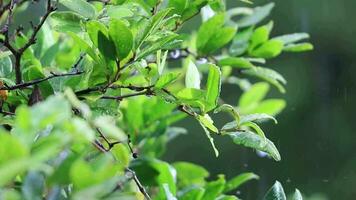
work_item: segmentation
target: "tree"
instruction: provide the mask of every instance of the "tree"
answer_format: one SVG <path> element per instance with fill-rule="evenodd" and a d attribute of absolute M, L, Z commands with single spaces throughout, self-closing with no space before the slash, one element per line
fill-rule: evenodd
<path fill-rule="evenodd" d="M 222 0 L 167 0 L 128 0 L 96 1 L 72 0 L 46 1 L 45 12 L 37 23 L 31 22 L 31 31 L 15 25 L 14 16 L 32 4 L 41 5 L 41 1 L 12 0 L 1 2 L 0 14 L 2 22 L 0 41 L 3 46 L 0 55 L 0 122 L 3 127 L 0 131 L 0 193 L 4 199 L 144 199 L 238 199 L 232 192 L 245 182 L 259 177 L 251 172 L 241 174 L 230 180 L 221 175 L 216 180 L 208 181 L 209 172 L 201 166 L 186 162 L 167 163 L 159 158 L 167 148 L 167 143 L 188 131 L 181 127 L 174 127 L 175 122 L 187 117 L 198 121 L 212 146 L 212 155 L 218 156 L 219 152 L 213 140 L 222 137 L 230 137 L 234 143 L 263 152 L 278 162 L 281 158 L 276 146 L 266 136 L 258 124 L 269 120 L 277 123 L 275 117 L 287 104 L 281 99 L 265 99 L 271 84 L 284 94 L 286 82 L 282 75 L 270 68 L 264 67 L 267 59 L 275 58 L 283 52 L 298 52 L 310 50 L 314 47 L 308 43 L 296 43 L 309 37 L 305 32 L 275 37 L 270 36 L 273 26 L 273 22 L 260 26 L 274 6 L 273 2 L 261 7 L 227 9 Z M 239 97 L 238 105 L 225 104 L 220 94 L 221 87 L 227 84 L 235 84 L 244 91 Z M 232 121 L 220 128 L 216 127 L 211 116 L 220 111 L 232 116 Z M 266 195 L 264 199 L 286 199 L 282 186 L 278 181 Z M 204 17 L 201 25 L 187 34 L 180 29 L 200 14 Z M 251 84 L 249 77 L 264 81 Z M 297 190 L 293 199 L 302 199 Z"/>

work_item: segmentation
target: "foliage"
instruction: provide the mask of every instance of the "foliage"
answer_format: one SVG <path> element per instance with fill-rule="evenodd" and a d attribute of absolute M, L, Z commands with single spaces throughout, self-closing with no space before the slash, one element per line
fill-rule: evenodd
<path fill-rule="evenodd" d="M 14 14 L 24 11 L 30 4 L 26 0 L 12 1 L 1 3 L 2 26 L 0 40 L 5 50 L 0 53 L 0 122 L 3 127 L 0 131 L 0 194 L 3 199 L 112 199 L 204 199 L 238 199 L 232 192 L 245 182 L 260 177 L 250 172 L 244 173 L 226 181 L 225 175 L 209 178 L 209 172 L 201 166 L 186 162 L 168 163 L 159 159 L 166 150 L 168 142 L 188 131 L 181 127 L 174 127 L 175 123 L 187 117 L 197 120 L 210 142 L 215 155 L 219 155 L 218 147 L 214 144 L 214 140 L 227 135 L 236 144 L 264 152 L 276 161 L 282 160 L 276 147 L 258 124 L 270 120 L 277 122 L 275 117 L 287 104 L 281 99 L 265 99 L 271 84 L 283 93 L 286 82 L 282 75 L 270 68 L 263 66 L 267 59 L 275 58 L 283 52 L 299 52 L 313 49 L 311 44 L 298 42 L 309 37 L 305 32 L 271 38 L 273 22 L 261 25 L 274 6 L 272 2 L 262 7 L 227 9 L 223 0 L 177 0 L 159 1 L 121 0 L 90 2 L 82 0 L 46 1 L 46 11 L 37 24 L 33 24 L 29 32 L 13 25 Z M 235 84 L 243 90 L 236 105 L 222 104 L 221 89 L 225 84 Z M 197 30 L 184 34 L 180 29 L 201 12 L 203 21 Z M 219 112 L 224 112 L 232 116 L 233 120 L 220 128 L 216 127 L 211 116 Z M 282 186 L 277 182 L 266 195 L 264 199 L 286 199 Z M 294 199 L 302 199 L 297 190 Z M 264 81 L 252 84 L 252 80 Z"/>

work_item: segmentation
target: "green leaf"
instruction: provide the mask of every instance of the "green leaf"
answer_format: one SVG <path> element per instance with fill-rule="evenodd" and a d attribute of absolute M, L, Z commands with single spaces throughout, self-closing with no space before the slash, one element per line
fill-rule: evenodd
<path fill-rule="evenodd" d="M 220 60 L 219 60 L 218 64 L 221 66 L 229 66 L 240 69 L 246 69 L 253 68 L 254 66 L 250 61 L 244 58 L 234 57 L 226 57 L 228 58 L 224 58 Z"/>
<path fill-rule="evenodd" d="M 122 6 L 113 5 L 110 5 L 106 6 L 107 11 L 107 15 L 112 19 L 120 19 L 128 17 L 130 17 L 134 16 L 134 12 L 132 12 L 129 8 Z"/>
<path fill-rule="evenodd" d="M 283 51 L 290 52 L 300 52 L 309 51 L 314 49 L 313 45 L 309 43 L 301 43 L 299 44 L 292 44 L 288 45 L 283 48 Z"/>
<path fill-rule="evenodd" d="M 250 55 L 255 57 L 262 58 L 273 58 L 277 56 L 282 52 L 283 48 L 283 42 L 279 40 L 274 40 L 276 39 L 272 40 L 271 40 L 264 43 L 259 47 L 250 52 Z"/>
<path fill-rule="evenodd" d="M 280 99 L 267 99 L 269 100 L 262 101 L 260 104 L 250 111 L 250 113 L 263 113 L 274 116 L 281 112 L 286 106 L 286 102 L 284 100 Z"/>
<path fill-rule="evenodd" d="M 237 28 L 231 27 L 224 27 L 216 31 L 209 39 L 202 50 L 201 48 L 200 50 L 203 54 L 207 54 L 212 53 L 216 51 L 224 46 L 230 42 L 233 38 L 234 37 L 237 30 Z"/>
<path fill-rule="evenodd" d="M 302 40 L 307 39 L 310 37 L 309 34 L 305 33 L 294 33 L 292 34 L 284 35 L 273 38 L 274 39 L 276 39 L 282 41 L 284 44 L 285 45 L 297 42 Z"/>
<path fill-rule="evenodd" d="M 233 39 L 232 43 L 229 49 L 229 51 L 230 55 L 234 56 L 238 56 L 243 54 L 248 50 L 250 38 L 254 32 L 252 27 L 248 28 L 244 29 L 246 30 L 241 30 L 237 32 L 237 33 Z"/>
<path fill-rule="evenodd" d="M 58 11 L 51 14 L 51 23 L 53 30 L 55 30 L 59 32 L 68 32 L 68 31 L 76 33 L 83 31 L 80 25 L 83 19 L 83 18 L 75 13 L 68 11 Z"/>
<path fill-rule="evenodd" d="M 292 200 L 303 200 L 303 198 L 301 192 L 297 189 L 295 189 L 295 193 L 293 195 Z"/>
<path fill-rule="evenodd" d="M 163 19 L 166 17 L 171 10 L 171 8 L 167 8 L 169 9 L 164 9 L 159 11 L 150 19 L 148 23 L 145 24 L 144 29 L 137 34 L 135 38 L 135 48 L 140 48 L 142 44 L 146 41 L 149 36 L 154 33 L 157 29 L 161 27 Z"/>
<path fill-rule="evenodd" d="M 183 194 L 180 196 L 179 197 L 180 200 L 193 200 L 191 199 L 197 200 L 201 200 L 204 194 L 205 190 L 205 189 L 197 187 L 190 187 L 192 188 L 188 188 L 182 191 Z"/>
<path fill-rule="evenodd" d="M 94 7 L 89 3 L 83 0 L 59 0 L 59 4 L 60 3 L 69 9 L 81 15 L 86 18 L 93 19 L 96 15 L 96 11 Z"/>
<path fill-rule="evenodd" d="M 258 121 L 265 120 L 269 120 L 267 119 L 273 120 L 277 125 L 277 121 L 273 116 L 263 113 L 259 114 L 253 114 L 245 115 L 241 116 L 240 123 L 242 125 L 247 122 Z"/>
<path fill-rule="evenodd" d="M 110 21 L 109 28 L 109 34 L 110 38 L 114 43 L 115 44 L 117 57 L 121 60 L 122 60 L 128 56 L 132 49 L 133 45 L 133 36 L 129 28 L 122 21 L 113 19 Z"/>
<path fill-rule="evenodd" d="M 30 66 L 26 71 L 27 76 L 27 80 L 32 80 L 41 79 L 46 77 L 41 67 L 37 66 Z M 43 97 L 47 97 L 55 93 L 49 81 L 44 81 L 40 83 L 39 82 L 39 86 L 41 93 L 42 96 L 43 94 Z"/>
<path fill-rule="evenodd" d="M 204 99 L 206 95 L 206 92 L 202 90 L 191 88 L 185 88 L 181 90 L 176 94 L 177 98 L 184 100 L 197 100 Z"/>
<path fill-rule="evenodd" d="M 224 193 L 227 193 L 231 192 L 239 187 L 243 184 L 249 181 L 254 179 L 258 180 L 259 178 L 259 176 L 255 174 L 250 172 L 251 173 L 244 173 L 237 176 L 226 182 L 228 183 L 225 184 Z"/>
<path fill-rule="evenodd" d="M 256 47 L 257 47 L 262 44 L 268 41 L 269 36 L 269 32 L 270 33 L 268 28 L 265 24 L 265 26 L 262 26 L 256 29 L 251 36 L 250 40 L 250 44 L 248 49 L 250 54 Z"/>
<path fill-rule="evenodd" d="M 196 42 L 196 44 L 198 51 L 204 51 L 206 45 L 216 32 L 223 26 L 225 17 L 224 14 L 218 14 L 208 20 L 201 25 L 198 31 Z"/>
<path fill-rule="evenodd" d="M 89 56 L 97 62 L 99 62 L 99 59 L 96 53 L 95 54 L 95 50 L 84 40 L 78 36 L 74 33 L 72 32 L 67 33 L 72 37 L 74 41 L 80 48 L 82 52 L 84 52 L 88 53 Z"/>
<path fill-rule="evenodd" d="M 257 77 L 262 79 L 270 83 L 276 87 L 281 93 L 285 93 L 285 90 L 282 84 L 280 83 L 286 84 L 286 80 L 284 79 L 282 75 L 281 75 L 277 72 L 273 70 L 268 68 L 256 67 L 257 68 L 247 69 L 249 70 L 244 70 L 243 73 L 248 75 Z"/>
<path fill-rule="evenodd" d="M 215 199 L 223 192 L 226 181 L 225 182 L 224 176 L 219 176 L 219 178 L 217 180 L 209 182 L 205 187 L 205 191 L 204 195 L 202 199 L 207 200 L 213 200 Z"/>
<path fill-rule="evenodd" d="M 255 133 L 262 137 L 265 141 L 266 139 L 266 137 L 264 132 L 260 127 L 260 126 L 253 122 L 249 121 L 250 122 L 246 122 L 242 125 L 240 126 L 245 126 L 249 127 L 253 129 Z"/>
<path fill-rule="evenodd" d="M 171 192 L 169 188 L 169 185 L 167 184 L 163 184 L 163 188 L 165 193 L 166 200 L 177 200 L 177 199 Z"/>
<path fill-rule="evenodd" d="M 248 91 L 247 91 L 243 93 L 239 100 L 239 107 L 244 110 L 249 108 L 251 107 L 255 107 L 260 101 L 264 99 L 266 95 L 269 90 L 269 84 L 262 82 L 254 84 Z"/>
<path fill-rule="evenodd" d="M 210 117 L 209 115 L 205 114 L 204 116 L 198 115 L 197 120 L 198 118 L 199 122 L 211 131 L 215 133 L 218 133 L 218 129 L 214 126 L 213 121 Z"/>
<path fill-rule="evenodd" d="M 206 88 L 207 93 L 206 100 L 208 102 L 208 106 L 205 111 L 209 111 L 215 108 L 217 105 L 220 94 L 221 88 L 221 72 L 219 67 L 215 65 L 211 64 L 209 64 L 209 73 Z"/>
<path fill-rule="evenodd" d="M 279 161 L 281 160 L 280 154 L 275 146 L 271 140 L 265 139 L 254 133 L 249 131 L 236 131 L 238 132 L 234 132 L 228 133 L 233 140 L 236 144 L 251 148 L 262 151 L 266 153 L 271 156 L 274 160 Z"/>
<path fill-rule="evenodd" d="M 238 26 L 241 27 L 241 28 L 250 26 L 255 25 L 264 19 L 268 16 L 275 5 L 274 3 L 270 3 L 264 6 L 254 8 L 253 12 L 254 13 L 250 15 L 243 18 L 238 21 L 237 22 Z"/>
<path fill-rule="evenodd" d="M 9 56 L 5 56 L 0 58 L 0 77 L 9 77 L 12 71 L 12 62 Z M 1 53 L 3 53 L 2 51 Z"/>
<path fill-rule="evenodd" d="M 109 38 L 109 32 L 105 25 L 98 21 L 93 20 L 88 22 L 87 21 L 86 27 L 90 38 L 94 45 L 98 48 L 100 52 L 104 57 L 105 59 L 110 60 L 115 60 L 116 58 L 116 49 L 115 45 Z"/>
<path fill-rule="evenodd" d="M 96 118 L 94 122 L 95 126 L 99 128 L 103 133 L 105 135 L 115 139 L 118 141 L 126 141 L 127 139 L 127 137 L 125 133 L 119 128 L 115 125 L 115 120 L 112 118 L 108 116 L 101 116 L 97 118 Z"/>
<path fill-rule="evenodd" d="M 158 80 L 155 85 L 155 88 L 160 89 L 161 89 L 174 82 L 179 78 L 180 74 L 179 72 L 172 72 L 165 74 L 161 76 Z"/>
<path fill-rule="evenodd" d="M 185 79 L 185 85 L 187 88 L 191 88 L 200 89 L 200 74 L 196 66 L 193 61 L 189 59 L 188 61 L 188 65 L 186 74 Z"/>
<path fill-rule="evenodd" d="M 172 11 L 173 13 L 181 15 L 184 11 L 188 5 L 189 3 L 189 1 L 187 0 L 169 0 L 168 4 L 168 8 L 169 7 L 175 8 Z"/>
<path fill-rule="evenodd" d="M 180 187 L 184 187 L 192 185 L 192 184 L 200 186 L 204 185 L 205 181 L 205 177 L 206 179 L 209 175 L 209 172 L 204 168 L 198 165 L 192 163 L 186 162 L 174 162 L 173 165 L 177 172 L 177 178 L 178 184 Z"/>
<path fill-rule="evenodd" d="M 269 190 L 264 197 L 263 200 L 286 200 L 286 196 L 284 192 L 283 188 L 280 182 L 276 181 L 275 183 Z"/>
<path fill-rule="evenodd" d="M 4 132 L 0 129 L 0 156 L 1 154 L 0 161 L 0 166 L 1 166 L 5 165 L 11 161 L 16 160 L 22 158 L 24 158 L 29 155 L 29 151 L 27 147 L 21 142 L 16 138 L 8 133 Z"/>
<path fill-rule="evenodd" d="M 227 104 L 224 104 L 220 106 L 214 110 L 214 113 L 218 113 L 222 111 L 230 113 L 234 118 L 237 124 L 241 123 L 240 122 L 240 116 L 236 109 L 232 106 Z"/>
<path fill-rule="evenodd" d="M 209 130 L 205 127 L 207 126 L 202 123 L 204 122 L 200 122 L 200 124 L 202 127 L 206 135 L 209 140 L 209 142 L 210 142 L 213 149 L 216 157 L 220 156 L 219 155 L 219 152 L 217 148 L 215 146 L 213 137 L 211 136 Z M 204 119 L 203 121 L 205 121 Z M 208 123 L 210 123 L 209 121 Z"/>

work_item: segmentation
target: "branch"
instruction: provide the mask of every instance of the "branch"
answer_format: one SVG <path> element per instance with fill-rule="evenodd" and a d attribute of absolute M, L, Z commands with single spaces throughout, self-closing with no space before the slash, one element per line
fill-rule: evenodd
<path fill-rule="evenodd" d="M 135 171 L 134 171 L 131 169 L 127 167 L 125 170 L 126 172 L 130 173 L 133 179 L 140 191 L 145 197 L 148 200 L 150 200 L 151 199 L 149 195 L 141 183 L 136 175 Z"/>
<path fill-rule="evenodd" d="M 0 87 L 0 90 L 13 90 L 25 88 L 29 86 L 35 85 L 42 82 L 46 81 L 50 79 L 58 77 L 73 76 L 79 75 L 83 73 L 83 71 L 78 71 L 76 72 L 61 74 L 50 73 L 53 75 L 44 78 L 38 79 L 33 80 L 28 82 L 17 84 L 13 86 L 6 86 Z"/>
<path fill-rule="evenodd" d="M 15 58 L 15 63 L 14 68 L 16 79 L 16 84 L 20 84 L 22 83 L 21 62 L 21 58 L 24 52 L 32 45 L 36 42 L 36 38 L 37 34 L 43 25 L 50 14 L 57 9 L 57 8 L 51 5 L 51 0 L 47 0 L 47 9 L 45 14 L 41 19 L 38 25 L 32 27 L 33 31 L 29 39 L 26 44 L 24 44 L 21 48 L 17 49 L 11 45 L 9 38 L 9 27 L 11 23 L 13 15 L 13 9 L 16 3 L 17 3 L 16 0 L 11 0 L 10 4 L 7 10 L 9 11 L 8 17 L 4 27 L 2 28 L 1 32 L 5 35 L 5 39 L 1 39 L 0 42 L 1 43 L 7 48 L 11 51 Z"/>
<path fill-rule="evenodd" d="M 137 96 L 146 95 L 153 95 L 153 90 L 152 92 L 149 88 L 148 90 L 140 92 L 130 94 L 119 96 L 105 96 L 101 97 L 101 99 L 105 99 L 114 100 L 120 101 L 126 98 Z"/>

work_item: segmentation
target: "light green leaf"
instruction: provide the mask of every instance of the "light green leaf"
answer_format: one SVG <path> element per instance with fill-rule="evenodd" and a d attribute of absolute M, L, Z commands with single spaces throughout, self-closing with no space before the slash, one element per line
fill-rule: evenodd
<path fill-rule="evenodd" d="M 177 80 L 179 78 L 180 74 L 179 72 L 172 72 L 165 74 L 161 76 L 158 80 L 155 85 L 155 88 L 159 89 L 163 88 Z"/>
<path fill-rule="evenodd" d="M 190 58 L 188 61 L 188 65 L 186 74 L 185 79 L 185 85 L 187 88 L 191 88 L 200 89 L 200 74 L 196 66 L 192 60 Z"/>
<path fill-rule="evenodd" d="M 29 149 L 20 141 L 15 137 L 7 133 L 0 130 L 0 166 L 4 165 L 10 161 L 19 159 L 24 158 L 29 155 Z"/>
<path fill-rule="evenodd" d="M 250 113 L 263 113 L 274 116 L 281 112 L 285 107 L 286 106 L 286 102 L 284 100 L 280 99 L 267 99 L 269 100 L 262 101 L 260 104 L 250 111 Z"/>
<path fill-rule="evenodd" d="M 119 128 L 115 125 L 115 120 L 112 118 L 108 116 L 101 116 L 97 118 L 96 118 L 94 122 L 95 126 L 99 128 L 103 133 L 105 135 L 113 138 L 117 140 L 118 141 L 126 141 L 127 139 L 127 137 L 125 133 Z"/>
<path fill-rule="evenodd" d="M 255 25 L 264 19 L 269 15 L 275 4 L 274 3 L 270 3 L 264 6 L 254 8 L 253 14 L 250 15 L 243 18 L 238 21 L 237 22 L 238 26 L 241 27 L 241 28 L 250 26 Z"/>
<path fill-rule="evenodd" d="M 276 181 L 275 183 L 269 190 L 264 197 L 263 200 L 286 200 L 286 196 L 284 192 L 283 188 L 280 182 Z"/>
<path fill-rule="evenodd" d="M 109 27 L 109 36 L 111 40 L 115 44 L 117 57 L 121 60 L 122 60 L 128 56 L 132 49 L 133 45 L 133 36 L 129 28 L 122 21 L 114 19 L 113 18 L 110 22 Z"/>
<path fill-rule="evenodd" d="M 269 84 L 262 82 L 254 84 L 248 91 L 247 91 L 243 93 L 239 100 L 239 105 L 240 109 L 248 109 L 249 107 L 253 107 L 257 105 L 260 101 L 264 99 L 269 90 Z"/>
<path fill-rule="evenodd" d="M 223 192 L 225 185 L 226 182 L 223 175 L 220 175 L 217 180 L 209 182 L 205 187 L 205 192 L 203 197 L 202 198 L 202 199 L 207 200 L 214 200 Z"/>
<path fill-rule="evenodd" d="M 259 178 L 259 176 L 255 174 L 250 172 L 251 173 L 244 173 L 237 176 L 226 182 L 228 183 L 225 184 L 224 193 L 228 193 L 231 192 L 239 187 L 246 182 L 254 179 L 258 180 Z"/>
<path fill-rule="evenodd" d="M 180 196 L 179 197 L 180 200 L 190 200 L 194 199 L 195 200 L 201 200 L 204 194 L 205 190 L 205 189 L 198 187 L 190 187 L 192 188 L 188 188 L 183 191 L 182 190 L 182 195 Z"/>
<path fill-rule="evenodd" d="M 211 39 L 216 32 L 223 26 L 225 17 L 224 14 L 218 14 L 216 15 L 205 22 L 201 25 L 198 31 L 196 42 L 196 44 L 198 51 L 204 51 L 204 49 L 209 40 L 211 40 Z"/>
<path fill-rule="evenodd" d="M 206 94 L 206 92 L 202 90 L 191 88 L 185 88 L 181 90 L 176 94 L 177 98 L 184 100 L 197 100 L 204 99 Z"/>
<path fill-rule="evenodd" d="M 211 64 L 209 64 L 209 73 L 206 88 L 207 94 L 206 99 L 209 105 L 208 106 L 206 111 L 209 111 L 215 108 L 218 102 L 219 96 L 220 96 L 221 86 L 221 72 L 219 67 L 215 65 Z"/>
<path fill-rule="evenodd" d="M 110 18 L 115 19 L 121 19 L 126 17 L 130 17 L 134 16 L 134 14 L 130 9 L 123 6 L 112 5 L 108 5 L 106 8 L 107 10 L 107 14 Z"/>
<path fill-rule="evenodd" d="M 69 9 L 81 15 L 86 18 L 93 19 L 96 15 L 96 11 L 94 7 L 89 3 L 83 0 L 59 0 L 59 4 L 60 3 Z"/>
<path fill-rule="evenodd" d="M 314 49 L 313 45 L 309 43 L 301 43 L 299 44 L 292 44 L 288 45 L 283 48 L 283 51 L 290 52 L 300 52 L 309 51 Z"/>
<path fill-rule="evenodd" d="M 261 46 L 251 51 L 250 54 L 252 56 L 260 58 L 273 58 L 277 56 L 282 52 L 283 48 L 283 42 L 279 40 L 269 40 L 261 45 Z"/>
<path fill-rule="evenodd" d="M 213 121 L 210 117 L 209 115 L 205 114 L 204 116 L 198 115 L 197 120 L 198 118 L 199 122 L 211 131 L 215 133 L 218 133 L 218 130 L 213 123 Z"/>
<path fill-rule="evenodd" d="M 173 165 L 177 172 L 177 176 L 178 184 L 180 187 L 184 187 L 192 185 L 192 184 L 202 186 L 205 182 L 205 178 L 209 177 L 209 172 L 204 168 L 201 166 L 192 163 L 186 162 L 174 162 Z"/>
<path fill-rule="evenodd" d="M 209 39 L 202 50 L 201 48 L 200 50 L 202 54 L 207 54 L 212 53 L 216 51 L 224 46 L 230 42 L 233 38 L 234 37 L 237 30 L 237 28 L 231 27 L 223 27 L 225 28 L 221 28 L 214 33 Z"/>
<path fill-rule="evenodd" d="M 220 66 L 229 66 L 240 69 L 248 69 L 254 67 L 254 65 L 248 60 L 244 58 L 234 57 L 227 57 L 222 59 L 218 62 Z"/>
<path fill-rule="evenodd" d="M 265 139 L 254 133 L 249 131 L 236 131 L 238 132 L 234 132 L 228 133 L 233 140 L 236 144 L 251 148 L 262 151 L 268 154 L 277 161 L 280 161 L 281 159 L 280 155 L 277 149 L 273 143 L 273 142 L 268 139 L 265 140 Z"/>
<path fill-rule="evenodd" d="M 252 35 L 251 35 L 249 48 L 248 49 L 250 54 L 256 47 L 257 47 L 262 44 L 268 41 L 269 35 L 269 30 L 267 26 L 261 26 L 254 31 Z"/>
<path fill-rule="evenodd" d="M 68 11 L 58 11 L 51 14 L 51 23 L 52 27 L 55 31 L 62 32 L 68 32 L 68 31 L 76 33 L 83 31 L 80 25 L 83 20 L 83 18 L 75 13 Z"/>

